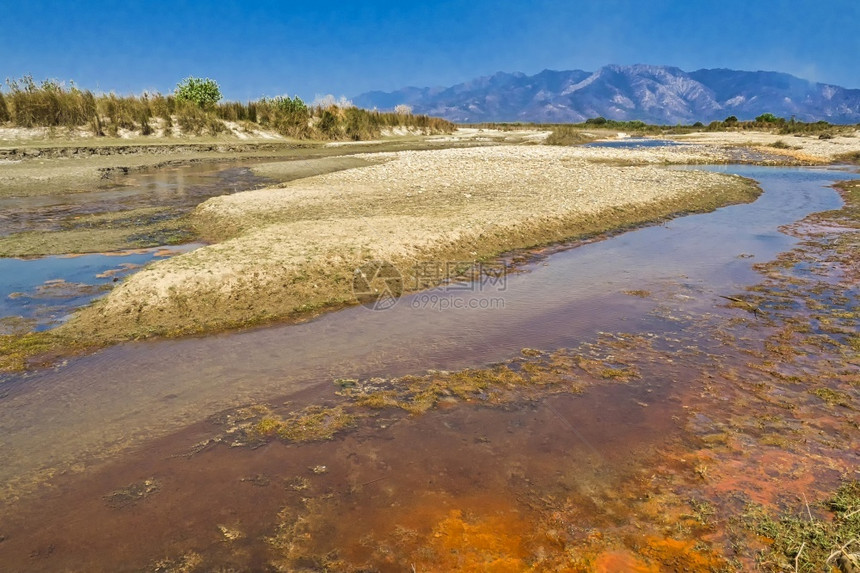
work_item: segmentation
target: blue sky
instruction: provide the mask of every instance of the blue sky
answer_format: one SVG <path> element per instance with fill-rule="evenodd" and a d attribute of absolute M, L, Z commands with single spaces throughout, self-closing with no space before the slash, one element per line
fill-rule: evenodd
<path fill-rule="evenodd" d="M 581 69 L 592 71 L 606 64 L 670 64 L 686 70 L 719 67 L 787 72 L 811 80 L 860 89 L 860 0 L 643 0 L 523 1 L 487 0 L 391 1 L 383 0 L 303 2 L 191 0 L 107 1 L 66 2 L 37 0 L 0 0 L 0 76 L 14 78 L 31 73 L 35 79 L 73 80 L 83 88 L 127 94 L 146 90 L 168 92 L 185 76 L 212 77 L 219 82 L 226 98 L 241 100 L 295 93 L 308 101 L 323 93 L 352 96 L 372 89 L 391 90 L 406 86 L 445 86 L 501 71 L 533 74 L 545 69 Z"/>

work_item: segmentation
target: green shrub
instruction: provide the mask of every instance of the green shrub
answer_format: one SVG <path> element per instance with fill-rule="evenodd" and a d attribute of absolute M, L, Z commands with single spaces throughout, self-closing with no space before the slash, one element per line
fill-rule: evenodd
<path fill-rule="evenodd" d="M 291 99 L 289 96 L 277 96 L 270 101 L 280 112 L 287 114 L 308 114 L 308 106 L 297 96 Z"/>
<path fill-rule="evenodd" d="M 208 78 L 202 79 L 203 78 L 188 77 L 177 85 L 174 93 L 177 100 L 192 102 L 201 108 L 211 108 L 222 98 L 219 86 L 214 80 Z"/>
<path fill-rule="evenodd" d="M 759 123 L 775 123 L 780 122 L 785 120 L 778 117 L 771 113 L 765 113 L 756 117 L 755 121 Z"/>

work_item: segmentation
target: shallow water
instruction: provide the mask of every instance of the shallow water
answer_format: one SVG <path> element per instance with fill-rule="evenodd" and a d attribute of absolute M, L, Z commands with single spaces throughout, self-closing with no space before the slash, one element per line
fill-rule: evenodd
<path fill-rule="evenodd" d="M 0 394 L 0 483 L 10 484 L 47 468 L 92 463 L 128 446 L 200 420 L 221 409 L 291 394 L 316 385 L 329 385 L 333 378 L 379 374 L 396 375 L 433 368 L 454 369 L 505 360 L 526 346 L 546 349 L 572 347 L 602 331 L 664 331 L 678 328 L 675 318 L 655 312 L 655 301 L 623 293 L 640 289 L 671 298 L 678 308 L 715 313 L 726 303 L 719 295 L 730 295 L 757 279 L 750 265 L 771 259 L 796 241 L 777 229 L 812 212 L 838 207 L 841 199 L 827 185 L 850 174 L 824 170 L 732 166 L 714 168 L 758 179 L 766 192 L 753 204 L 727 207 L 712 213 L 688 216 L 551 255 L 482 289 L 442 289 L 401 298 L 393 309 L 377 312 L 358 306 L 329 314 L 306 323 L 198 338 L 121 345 L 74 360 L 50 370 L 8 377 Z"/>
<path fill-rule="evenodd" d="M 74 256 L 52 256 L 33 259 L 0 258 L 0 321 L 5 320 L 10 330 L 18 323 L 25 330 L 42 330 L 49 329 L 61 323 L 76 309 L 105 294 L 114 282 L 135 271 L 147 263 L 197 248 L 200 244 L 188 244 L 176 247 L 143 249 L 102 254 L 93 254 Z M 10 321 L 11 316 L 21 320 Z"/>
<path fill-rule="evenodd" d="M 175 449 L 187 436 L 156 445 L 132 456 L 132 460 L 69 491 L 62 487 L 48 493 L 33 516 L 17 516 L 11 548 L 29 547 L 42 567 L 60 564 L 68 570 L 140 570 L 153 555 L 174 557 L 192 549 L 205 555 L 208 562 L 239 570 L 266 570 L 265 542 L 283 509 L 300 517 L 312 532 L 307 541 L 309 553 L 327 554 L 334 548 L 356 564 L 373 559 L 374 548 L 398 538 L 403 528 L 430 537 L 429 525 L 443 519 L 453 511 L 500 516 L 515 528 L 510 534 L 526 535 L 526 515 L 517 511 L 515 498 L 501 499 L 498 491 L 513 490 L 524 497 L 539 486 L 559 496 L 586 487 L 605 487 L 617 464 L 623 466 L 642 454 L 643 443 L 665 445 L 670 439 L 681 402 L 662 385 L 632 389 L 625 387 L 596 388 L 582 396 L 556 396 L 542 403 L 509 411 L 464 408 L 442 409 L 414 419 L 404 419 L 381 431 L 391 421 L 381 418 L 373 426 L 331 442 L 304 444 L 298 447 L 273 442 L 255 451 L 244 448 L 215 448 L 190 460 Z M 150 475 L 156 479 L 160 489 L 145 501 L 120 508 L 103 502 L 105 493 Z M 217 534 L 216 523 L 242 531 L 242 539 L 227 545 Z M 402 571 L 410 568 L 382 561 L 377 571 Z M 319 499 L 309 512 L 302 499 Z M 54 517 L 47 528 L 43 516 L 46 509 Z M 177 519 L 181 521 L 183 535 L 176 539 Z M 378 541 L 370 545 L 366 539 L 373 534 Z M 504 533 L 495 527 L 489 533 L 494 536 Z M 655 407 L 642 408 L 643 398 Z M 422 570 L 454 570 L 442 567 Z"/>
<path fill-rule="evenodd" d="M 688 144 L 672 140 L 657 139 L 649 138 L 623 138 L 625 139 L 599 141 L 585 144 L 584 147 L 599 147 L 629 149 L 659 147 L 676 147 L 688 145 Z"/>
<path fill-rule="evenodd" d="M 159 560 L 181 569 L 183 555 L 202 555 L 207 566 L 250 571 L 268 566 L 279 535 L 301 555 L 320 556 L 335 552 L 349 563 L 382 571 L 447 570 L 499 556 L 517 563 L 539 553 L 557 527 L 586 545 L 591 535 L 630 535 L 639 525 L 630 507 L 654 491 L 663 497 L 678 484 L 660 486 L 668 462 L 682 467 L 682 475 L 692 475 L 695 456 L 669 461 L 660 452 L 677 451 L 692 400 L 709 406 L 691 420 L 718 435 L 718 411 L 744 411 L 750 403 L 730 398 L 740 383 L 708 390 L 710 376 L 750 360 L 745 353 L 723 361 L 719 341 L 694 326 L 693 315 L 724 327 L 744 311 L 727 307 L 720 295 L 732 295 L 762 278 L 750 268 L 790 248 L 797 241 L 777 230 L 811 212 L 839 207 L 839 196 L 826 185 L 851 175 L 827 170 L 732 167 L 727 170 L 760 180 L 766 193 L 754 203 L 686 217 L 545 256 L 524 267 L 478 284 L 452 285 L 401 299 L 388 311 L 349 308 L 305 323 L 202 338 L 123 345 L 72 361 L 57 368 L 12 378 L 0 388 L 0 494 L 8 501 L 43 469 L 53 485 L 31 503 L 18 504 L 0 523 L 7 563 L 46 570 L 153 570 Z M 561 394 L 489 408 L 480 403 L 444 405 L 418 418 L 383 410 L 335 441 L 297 445 L 273 441 L 258 449 L 218 446 L 199 451 L 191 446 L 224 431 L 222 410 L 255 401 L 286 409 L 334 401 L 332 377 L 388 376 L 482 365 L 516 356 L 522 348 L 573 348 L 593 341 L 603 332 L 662 333 L 660 344 L 676 350 L 651 352 L 632 340 L 618 356 L 640 353 L 641 378 L 633 383 L 596 384 L 581 395 Z M 158 490 L 138 503 L 116 504 L 112 493 L 153 478 Z M 734 483 L 714 466 L 722 488 Z M 606 559 L 633 559 L 622 551 L 605 555 Z M 460 563 L 427 561 L 455 555 Z M 298 561 L 285 568 L 320 564 Z M 766 472 L 784 471 L 773 463 Z M 735 326 L 733 337 L 747 334 Z"/>
<path fill-rule="evenodd" d="M 22 197 L 0 198 L 0 236 L 27 231 L 52 231 L 77 228 L 75 218 L 84 215 L 111 213 L 154 207 L 182 212 L 187 211 L 210 197 L 243 191 L 264 186 L 272 181 L 254 174 L 244 161 L 242 165 L 234 163 L 218 164 L 200 164 L 162 168 L 125 175 L 116 175 L 105 181 L 96 190 L 78 193 L 63 193 Z"/>
<path fill-rule="evenodd" d="M 24 197 L 0 198 L 0 237 L 26 231 L 45 232 L 76 229 L 92 223 L 81 216 L 126 212 L 155 207 L 165 212 L 143 218 L 152 223 L 158 217 L 173 219 L 179 217 L 210 197 L 252 189 L 267 185 L 271 180 L 254 174 L 244 161 L 243 166 L 236 163 L 186 165 L 112 177 L 101 184 L 99 189 L 88 192 Z M 60 324 L 70 313 L 108 291 L 115 278 L 120 278 L 153 260 L 197 248 L 200 243 L 190 243 L 180 247 L 140 249 L 102 254 L 96 253 L 77 256 L 49 256 L 23 259 L 15 258 L 0 258 L 0 319 L 6 323 L 6 330 L 17 328 L 43 330 Z"/>

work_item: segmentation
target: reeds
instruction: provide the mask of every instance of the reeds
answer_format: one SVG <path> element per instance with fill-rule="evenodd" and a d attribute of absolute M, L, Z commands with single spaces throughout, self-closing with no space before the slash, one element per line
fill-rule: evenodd
<path fill-rule="evenodd" d="M 174 126 L 184 135 L 215 135 L 229 130 L 224 121 L 241 123 L 247 133 L 257 128 L 273 130 L 288 138 L 334 140 L 340 139 L 363 140 L 379 137 L 383 129 L 402 126 L 425 133 L 451 133 L 455 128 L 454 124 L 442 119 L 408 113 L 382 113 L 329 102 L 309 107 L 300 98 L 279 96 L 246 102 L 226 102 L 204 109 L 189 101 L 180 100 L 172 95 L 145 93 L 139 96 L 119 96 L 113 93 L 97 95 L 50 79 L 38 84 L 29 75 L 19 80 L 7 80 L 5 93 L 0 89 L 0 122 L 20 127 L 62 127 L 88 130 L 95 136 L 118 136 L 124 133 L 152 136 L 159 132 L 166 137 L 172 135 Z"/>
<path fill-rule="evenodd" d="M 87 123 L 95 112 L 95 97 L 91 92 L 79 90 L 75 87 L 67 88 L 53 80 L 46 80 L 37 86 L 29 75 L 19 80 L 6 81 L 9 88 L 8 100 L 4 98 L 5 115 L 16 125 L 23 127 L 43 126 L 48 127 L 74 127 Z"/>

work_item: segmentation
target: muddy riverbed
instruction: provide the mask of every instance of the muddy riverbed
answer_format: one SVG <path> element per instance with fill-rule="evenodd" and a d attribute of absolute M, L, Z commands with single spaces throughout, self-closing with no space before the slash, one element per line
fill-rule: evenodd
<path fill-rule="evenodd" d="M 857 223 L 834 215 L 812 218 L 805 227 L 789 227 L 811 213 L 837 209 L 842 201 L 828 185 L 853 176 L 840 171 L 725 167 L 760 182 L 765 192 L 756 202 L 683 218 L 544 256 L 516 269 L 403 297 L 390 310 L 346 309 L 302 324 L 200 338 L 118 346 L 41 371 L 7 378 L 0 400 L 0 481 L 3 485 L 0 560 L 10 570 L 196 571 L 211 570 L 549 571 L 778 570 L 803 548 L 812 568 L 827 551 L 789 529 L 794 514 L 846 544 L 851 533 L 858 450 Z"/>

